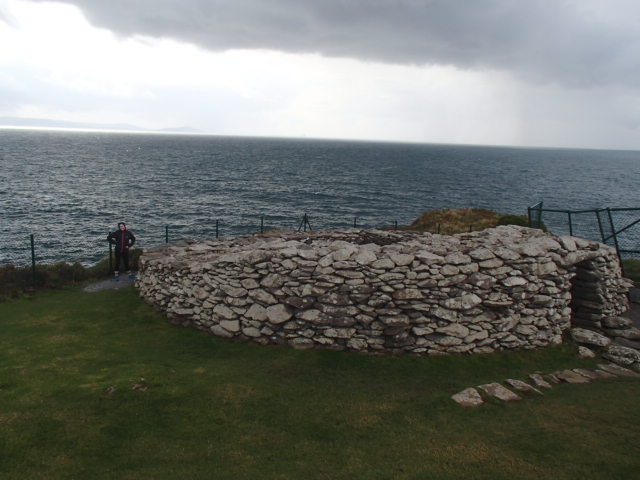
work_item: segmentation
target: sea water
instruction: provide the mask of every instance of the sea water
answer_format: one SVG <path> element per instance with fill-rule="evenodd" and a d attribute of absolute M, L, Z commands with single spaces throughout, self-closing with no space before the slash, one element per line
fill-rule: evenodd
<path fill-rule="evenodd" d="M 80 261 L 89 265 L 109 252 L 105 237 L 123 220 L 135 234 L 141 248 L 164 243 L 167 230 L 171 241 L 187 237 L 198 239 L 249 234 L 265 229 L 299 229 L 305 213 L 312 228 L 369 228 L 409 224 L 424 211 L 432 209 L 480 207 L 520 215 L 527 214 L 527 207 L 542 200 L 547 208 L 582 209 L 605 207 L 639 207 L 640 151 L 552 149 L 236 137 L 10 130 L 0 130 L 0 218 L 3 234 L 0 240 L 0 264 L 13 263 L 22 264 L 30 262 L 30 235 L 34 235 L 38 261 Z"/>

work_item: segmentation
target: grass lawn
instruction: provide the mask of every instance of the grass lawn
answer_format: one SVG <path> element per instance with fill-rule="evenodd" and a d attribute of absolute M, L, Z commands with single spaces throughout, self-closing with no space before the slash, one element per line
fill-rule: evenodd
<path fill-rule="evenodd" d="M 174 327 L 140 300 L 133 289 L 90 294 L 73 288 L 0 303 L 0 479 L 353 479 L 623 479 L 640 478 L 640 379 L 621 379 L 585 385 L 559 385 L 542 395 L 506 405 L 495 401 L 474 409 L 460 408 L 449 396 L 467 387 L 511 377 L 524 379 L 527 373 L 593 365 L 593 361 L 580 360 L 571 345 L 537 351 L 503 353 L 492 355 L 431 357 L 388 357 L 315 350 L 309 351 L 231 343 L 194 330 Z"/>

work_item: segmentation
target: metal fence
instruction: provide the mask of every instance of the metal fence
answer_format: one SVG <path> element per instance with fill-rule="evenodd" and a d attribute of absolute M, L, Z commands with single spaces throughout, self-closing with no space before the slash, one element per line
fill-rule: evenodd
<path fill-rule="evenodd" d="M 544 228 L 556 234 L 576 236 L 605 243 L 616 248 L 620 257 L 640 257 L 640 208 L 606 208 L 586 210 L 551 209 L 543 207 L 543 201 L 528 208 L 529 225 L 536 228 Z M 313 218 L 306 214 L 283 221 L 283 217 L 273 217 L 263 216 L 243 219 L 243 223 L 216 220 L 206 225 L 173 224 L 145 229 L 144 242 L 137 241 L 138 247 L 147 248 L 188 238 L 197 240 L 262 233 L 272 230 L 293 230 L 304 231 L 327 228 L 375 228 L 398 229 L 398 220 L 391 220 L 387 225 L 369 225 L 364 218 L 355 217 L 338 221 L 321 217 Z M 82 258 L 85 265 L 92 265 L 112 254 L 106 239 L 107 233 L 97 234 L 74 250 L 44 232 L 29 235 L 22 240 L 14 238 L 10 243 L 2 242 L 4 251 L 0 259 L 0 264 L 31 269 L 35 285 L 36 265 L 64 261 L 74 258 Z M 433 233 L 440 233 L 440 224 L 433 227 Z M 468 231 L 475 227 L 469 224 Z"/>
<path fill-rule="evenodd" d="M 558 235 L 568 235 L 580 237 L 604 243 L 615 248 L 620 258 L 640 257 L 640 208 L 604 208 L 584 210 L 556 209 L 543 208 L 543 201 L 527 208 L 530 226 L 537 228 L 544 228 Z"/>
<path fill-rule="evenodd" d="M 235 237 L 252 234 L 259 234 L 276 230 L 291 230 L 306 231 L 325 228 L 398 228 L 398 220 L 392 220 L 386 225 L 372 225 L 363 218 L 354 217 L 338 220 L 320 216 L 312 217 L 306 214 L 285 219 L 281 216 L 269 216 L 265 215 L 248 218 L 246 217 L 232 221 L 224 220 L 215 220 L 209 223 L 194 226 L 186 223 L 177 223 L 169 225 L 153 225 L 144 229 L 144 235 L 137 235 L 136 247 L 148 248 L 185 239 L 200 240 L 225 237 Z M 31 268 L 35 284 L 36 266 L 60 262 L 79 261 L 86 266 L 93 265 L 108 257 L 111 265 L 112 251 L 106 239 L 109 232 L 95 232 L 75 239 L 78 244 L 72 245 L 46 230 L 42 230 L 19 238 L 3 239 L 0 251 L 0 267 L 10 265 L 20 268 Z"/>

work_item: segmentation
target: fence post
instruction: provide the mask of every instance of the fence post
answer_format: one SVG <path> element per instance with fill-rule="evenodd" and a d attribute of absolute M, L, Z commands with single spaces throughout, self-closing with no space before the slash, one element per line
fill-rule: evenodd
<path fill-rule="evenodd" d="M 357 228 L 357 218 L 358 217 L 354 216 L 353 228 L 355 228 L 353 229 Z"/>
<path fill-rule="evenodd" d="M 261 216 L 261 220 L 260 233 L 263 234 L 264 232 L 264 215 Z"/>
<path fill-rule="evenodd" d="M 168 244 L 169 242 L 169 227 L 167 224 L 165 227 L 165 243 Z"/>
<path fill-rule="evenodd" d="M 220 221 L 216 220 L 216 239 L 220 238 L 219 237 L 219 222 Z"/>
<path fill-rule="evenodd" d="M 394 230 L 397 230 L 398 228 L 398 221 L 396 220 L 394 220 Z"/>
<path fill-rule="evenodd" d="M 32 286 L 35 291 L 36 288 L 36 270 L 35 251 L 35 247 L 34 234 L 31 234 L 30 237 L 31 248 L 32 268 Z"/>
<path fill-rule="evenodd" d="M 572 218 L 572 214 L 571 212 L 567 212 L 568 216 L 569 230 L 570 236 L 573 236 L 573 231 Z"/>
<path fill-rule="evenodd" d="M 610 207 L 606 209 L 608 216 L 610 225 L 616 251 L 619 259 L 622 264 L 622 259 L 618 242 L 617 234 L 615 226 L 613 220 Z"/>

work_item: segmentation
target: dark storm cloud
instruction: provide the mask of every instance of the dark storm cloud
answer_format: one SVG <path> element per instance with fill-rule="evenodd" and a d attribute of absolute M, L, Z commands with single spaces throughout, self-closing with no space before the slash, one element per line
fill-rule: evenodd
<path fill-rule="evenodd" d="M 575 86 L 592 86 L 602 84 L 637 85 L 640 81 L 640 4 L 633 0 L 284 0 L 63 0 L 81 8 L 92 23 L 123 35 L 144 35 L 182 40 L 213 50 L 240 48 L 253 49 L 271 49 L 295 53 L 317 53 L 322 55 L 403 64 L 445 64 L 474 69 L 490 68 L 510 71 L 520 78 L 536 82 L 553 82 Z"/>

